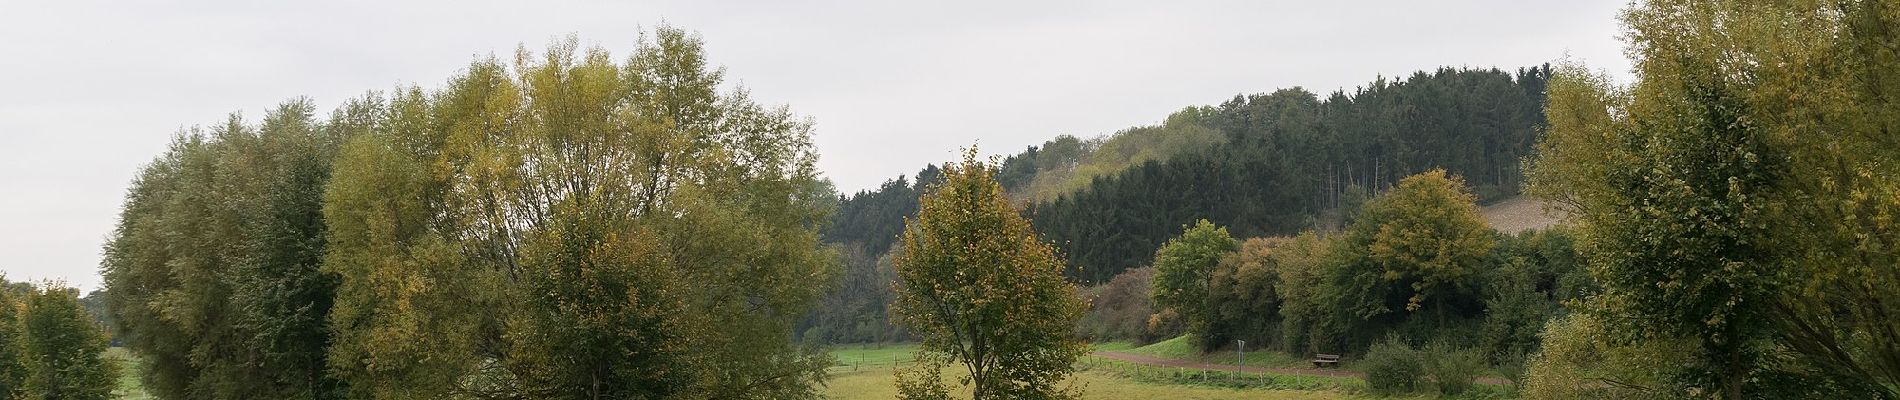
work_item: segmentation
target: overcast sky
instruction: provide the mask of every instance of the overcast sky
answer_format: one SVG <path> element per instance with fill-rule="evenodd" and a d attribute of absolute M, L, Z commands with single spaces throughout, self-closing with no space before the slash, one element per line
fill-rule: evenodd
<path fill-rule="evenodd" d="M 406 83 L 435 87 L 478 55 L 511 53 L 519 43 L 535 50 L 568 33 L 624 56 L 641 29 L 664 21 L 702 34 L 712 62 L 727 67 L 729 81 L 749 87 L 757 100 L 786 105 L 815 120 L 821 170 L 843 191 L 852 192 L 952 157 L 958 147 L 978 142 L 985 153 L 1012 153 L 1060 134 L 1094 136 L 1137 125 L 1151 124 L 1185 106 L 1217 103 L 1236 95 L 1299 85 L 1321 94 L 1437 66 L 1519 68 L 1569 57 L 1628 81 L 1615 16 L 1623 1 L 1451 1 L 1301 2 L 1080 1 L 1076 2 L 966 1 L 936 6 L 890 1 L 838 2 L 778 1 L 747 3 L 688 1 L 666 3 L 506 2 L 228 2 L 0 0 L 0 268 L 9 280 L 61 279 L 87 290 L 97 287 L 99 254 L 130 180 L 183 127 L 214 124 L 236 110 L 256 119 L 264 109 L 292 97 L 309 96 L 325 111 L 349 97 Z"/>

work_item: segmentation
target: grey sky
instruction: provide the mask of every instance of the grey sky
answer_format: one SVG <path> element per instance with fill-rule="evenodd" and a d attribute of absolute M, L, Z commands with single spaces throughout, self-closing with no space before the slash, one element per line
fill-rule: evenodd
<path fill-rule="evenodd" d="M 985 153 L 1011 153 L 1063 133 L 1090 137 L 1130 126 L 1154 123 L 1183 106 L 1217 103 L 1235 95 L 1298 85 L 1322 93 L 1442 65 L 1512 69 L 1557 60 L 1566 56 L 1628 80 L 1615 15 L 1622 1 L 1126 2 L 960 1 L 953 5 L 916 5 L 890 1 L 725 3 L 515 2 L 229 2 L 0 0 L 0 217 L 0 268 L 11 281 L 59 278 L 89 290 L 96 287 L 100 244 L 113 227 L 125 188 L 139 167 L 163 151 L 172 134 L 185 126 L 214 124 L 235 110 L 256 119 L 265 108 L 295 96 L 310 96 L 324 110 L 347 98 L 405 83 L 435 87 L 477 55 L 511 53 L 518 43 L 535 50 L 566 33 L 625 55 L 640 28 L 664 21 L 703 34 L 711 59 L 766 103 L 783 103 L 816 120 L 821 169 L 847 193 L 955 156 L 955 148 L 979 142 Z"/>

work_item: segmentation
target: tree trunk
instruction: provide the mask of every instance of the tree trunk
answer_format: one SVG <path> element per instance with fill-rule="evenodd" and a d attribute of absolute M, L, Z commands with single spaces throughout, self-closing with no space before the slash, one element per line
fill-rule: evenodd
<path fill-rule="evenodd" d="M 1444 328 L 1446 325 L 1446 313 L 1443 296 L 1435 296 L 1434 301 L 1434 305 L 1438 328 Z"/>

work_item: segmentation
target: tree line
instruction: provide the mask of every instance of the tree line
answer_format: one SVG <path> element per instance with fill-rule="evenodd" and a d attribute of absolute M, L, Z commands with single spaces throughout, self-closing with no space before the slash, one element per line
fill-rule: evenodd
<path fill-rule="evenodd" d="M 1251 347 L 1300 354 L 1329 353 L 1361 357 L 1378 341 L 1392 339 L 1415 345 L 1436 344 L 1477 351 L 1488 361 L 1508 368 L 1521 364 L 1538 346 L 1537 328 L 1562 311 L 1562 305 L 1594 292 L 1568 229 L 1557 228 L 1506 235 L 1488 228 L 1476 212 L 1475 197 L 1460 178 L 1435 170 L 1403 179 L 1393 189 L 1374 198 L 1350 218 L 1346 228 L 1338 232 L 1307 231 L 1299 235 L 1238 239 L 1227 229 L 1205 220 L 1186 226 L 1155 253 L 1152 267 L 1130 270 L 1112 280 L 1110 286 L 1129 286 L 1102 292 L 1094 299 L 1106 329 L 1091 332 L 1100 340 L 1150 340 L 1186 333 L 1203 352 L 1227 347 L 1242 339 Z M 1143 304 L 1146 296 L 1146 307 L 1116 307 L 1122 304 Z M 1152 313 L 1146 322 L 1139 314 Z"/>
<path fill-rule="evenodd" d="M 107 307 L 126 346 L 140 356 L 146 390 L 165 399 L 340 398 L 815 398 L 829 357 L 790 340 L 790 325 L 813 305 L 834 267 L 834 253 L 819 242 L 818 230 L 833 207 L 832 189 L 815 172 L 809 122 L 784 108 L 758 104 L 742 89 L 722 91 L 723 70 L 708 65 L 698 36 L 663 26 L 641 39 L 632 55 L 618 61 L 602 49 L 582 49 L 572 37 L 538 54 L 521 49 L 510 59 L 480 58 L 439 88 L 405 87 L 352 100 L 320 119 L 308 100 L 287 101 L 255 124 L 235 115 L 223 124 L 181 132 L 168 151 L 144 168 L 130 190 L 103 262 Z"/>

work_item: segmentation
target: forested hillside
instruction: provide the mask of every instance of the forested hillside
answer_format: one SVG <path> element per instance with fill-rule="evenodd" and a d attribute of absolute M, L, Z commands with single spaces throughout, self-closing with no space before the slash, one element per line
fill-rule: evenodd
<path fill-rule="evenodd" d="M 1352 91 L 1337 91 L 1323 98 L 1299 87 L 1237 97 L 1216 106 L 1194 106 L 1175 112 L 1158 125 L 1134 127 L 1089 140 L 1064 135 L 1003 158 L 996 179 L 1012 194 L 1043 238 L 1053 241 L 1069 258 L 1068 275 L 1085 284 L 1101 284 L 1127 269 L 1148 264 L 1160 244 L 1197 219 L 1209 219 L 1241 237 L 1288 235 L 1304 229 L 1335 230 L 1371 195 L 1406 176 L 1440 167 L 1472 184 L 1481 202 L 1514 196 L 1522 179 L 1518 164 L 1536 142 L 1549 66 L 1538 66 L 1516 70 L 1442 68 L 1396 80 L 1378 79 Z M 826 241 L 844 249 L 844 272 L 824 306 L 800 328 L 808 340 L 831 342 L 882 340 L 898 334 L 885 318 L 890 266 L 884 260 L 926 186 L 941 178 L 937 165 L 928 165 L 914 175 L 900 176 L 876 188 L 841 197 L 837 212 L 822 232 Z"/>
<path fill-rule="evenodd" d="M 1070 254 L 1072 276 L 1094 284 L 1150 260 L 1156 247 L 1183 225 L 1201 217 L 1229 227 L 1240 236 L 1286 235 L 1307 227 L 1338 228 L 1341 212 L 1402 177 L 1441 167 L 1473 184 L 1482 202 L 1514 195 L 1521 179 L 1519 164 L 1536 140 L 1548 67 L 1540 66 L 1509 72 L 1493 69 L 1440 69 L 1397 80 L 1377 79 L 1355 90 L 1334 92 L 1323 98 L 1300 87 L 1238 97 L 1216 106 L 1189 107 L 1169 116 L 1162 124 L 1131 128 L 1089 141 L 1065 135 L 1004 158 L 997 179 L 1023 203 L 1039 232 Z M 914 211 L 921 186 L 937 177 L 934 165 L 911 177 L 901 176 L 877 188 L 844 197 L 825 235 L 827 242 L 860 247 L 874 255 L 886 251 L 902 225 L 902 216 Z"/>
<path fill-rule="evenodd" d="M 1548 68 L 1540 67 L 1517 71 L 1441 69 L 1394 82 L 1378 80 L 1352 93 L 1336 92 L 1324 99 L 1298 88 L 1232 99 L 1195 121 L 1222 133 L 1227 145 L 1142 164 L 1093 181 L 1082 189 L 1027 208 L 1040 232 L 1066 249 L 1072 260 L 1071 273 L 1081 281 L 1097 283 L 1151 260 L 1157 245 L 1199 217 L 1226 226 L 1241 238 L 1291 234 L 1305 228 L 1333 229 L 1342 221 L 1335 211 L 1352 208 L 1366 195 L 1390 186 L 1402 177 L 1440 167 L 1472 184 L 1483 202 L 1515 193 L 1521 177 L 1517 166 L 1535 141 Z"/>

